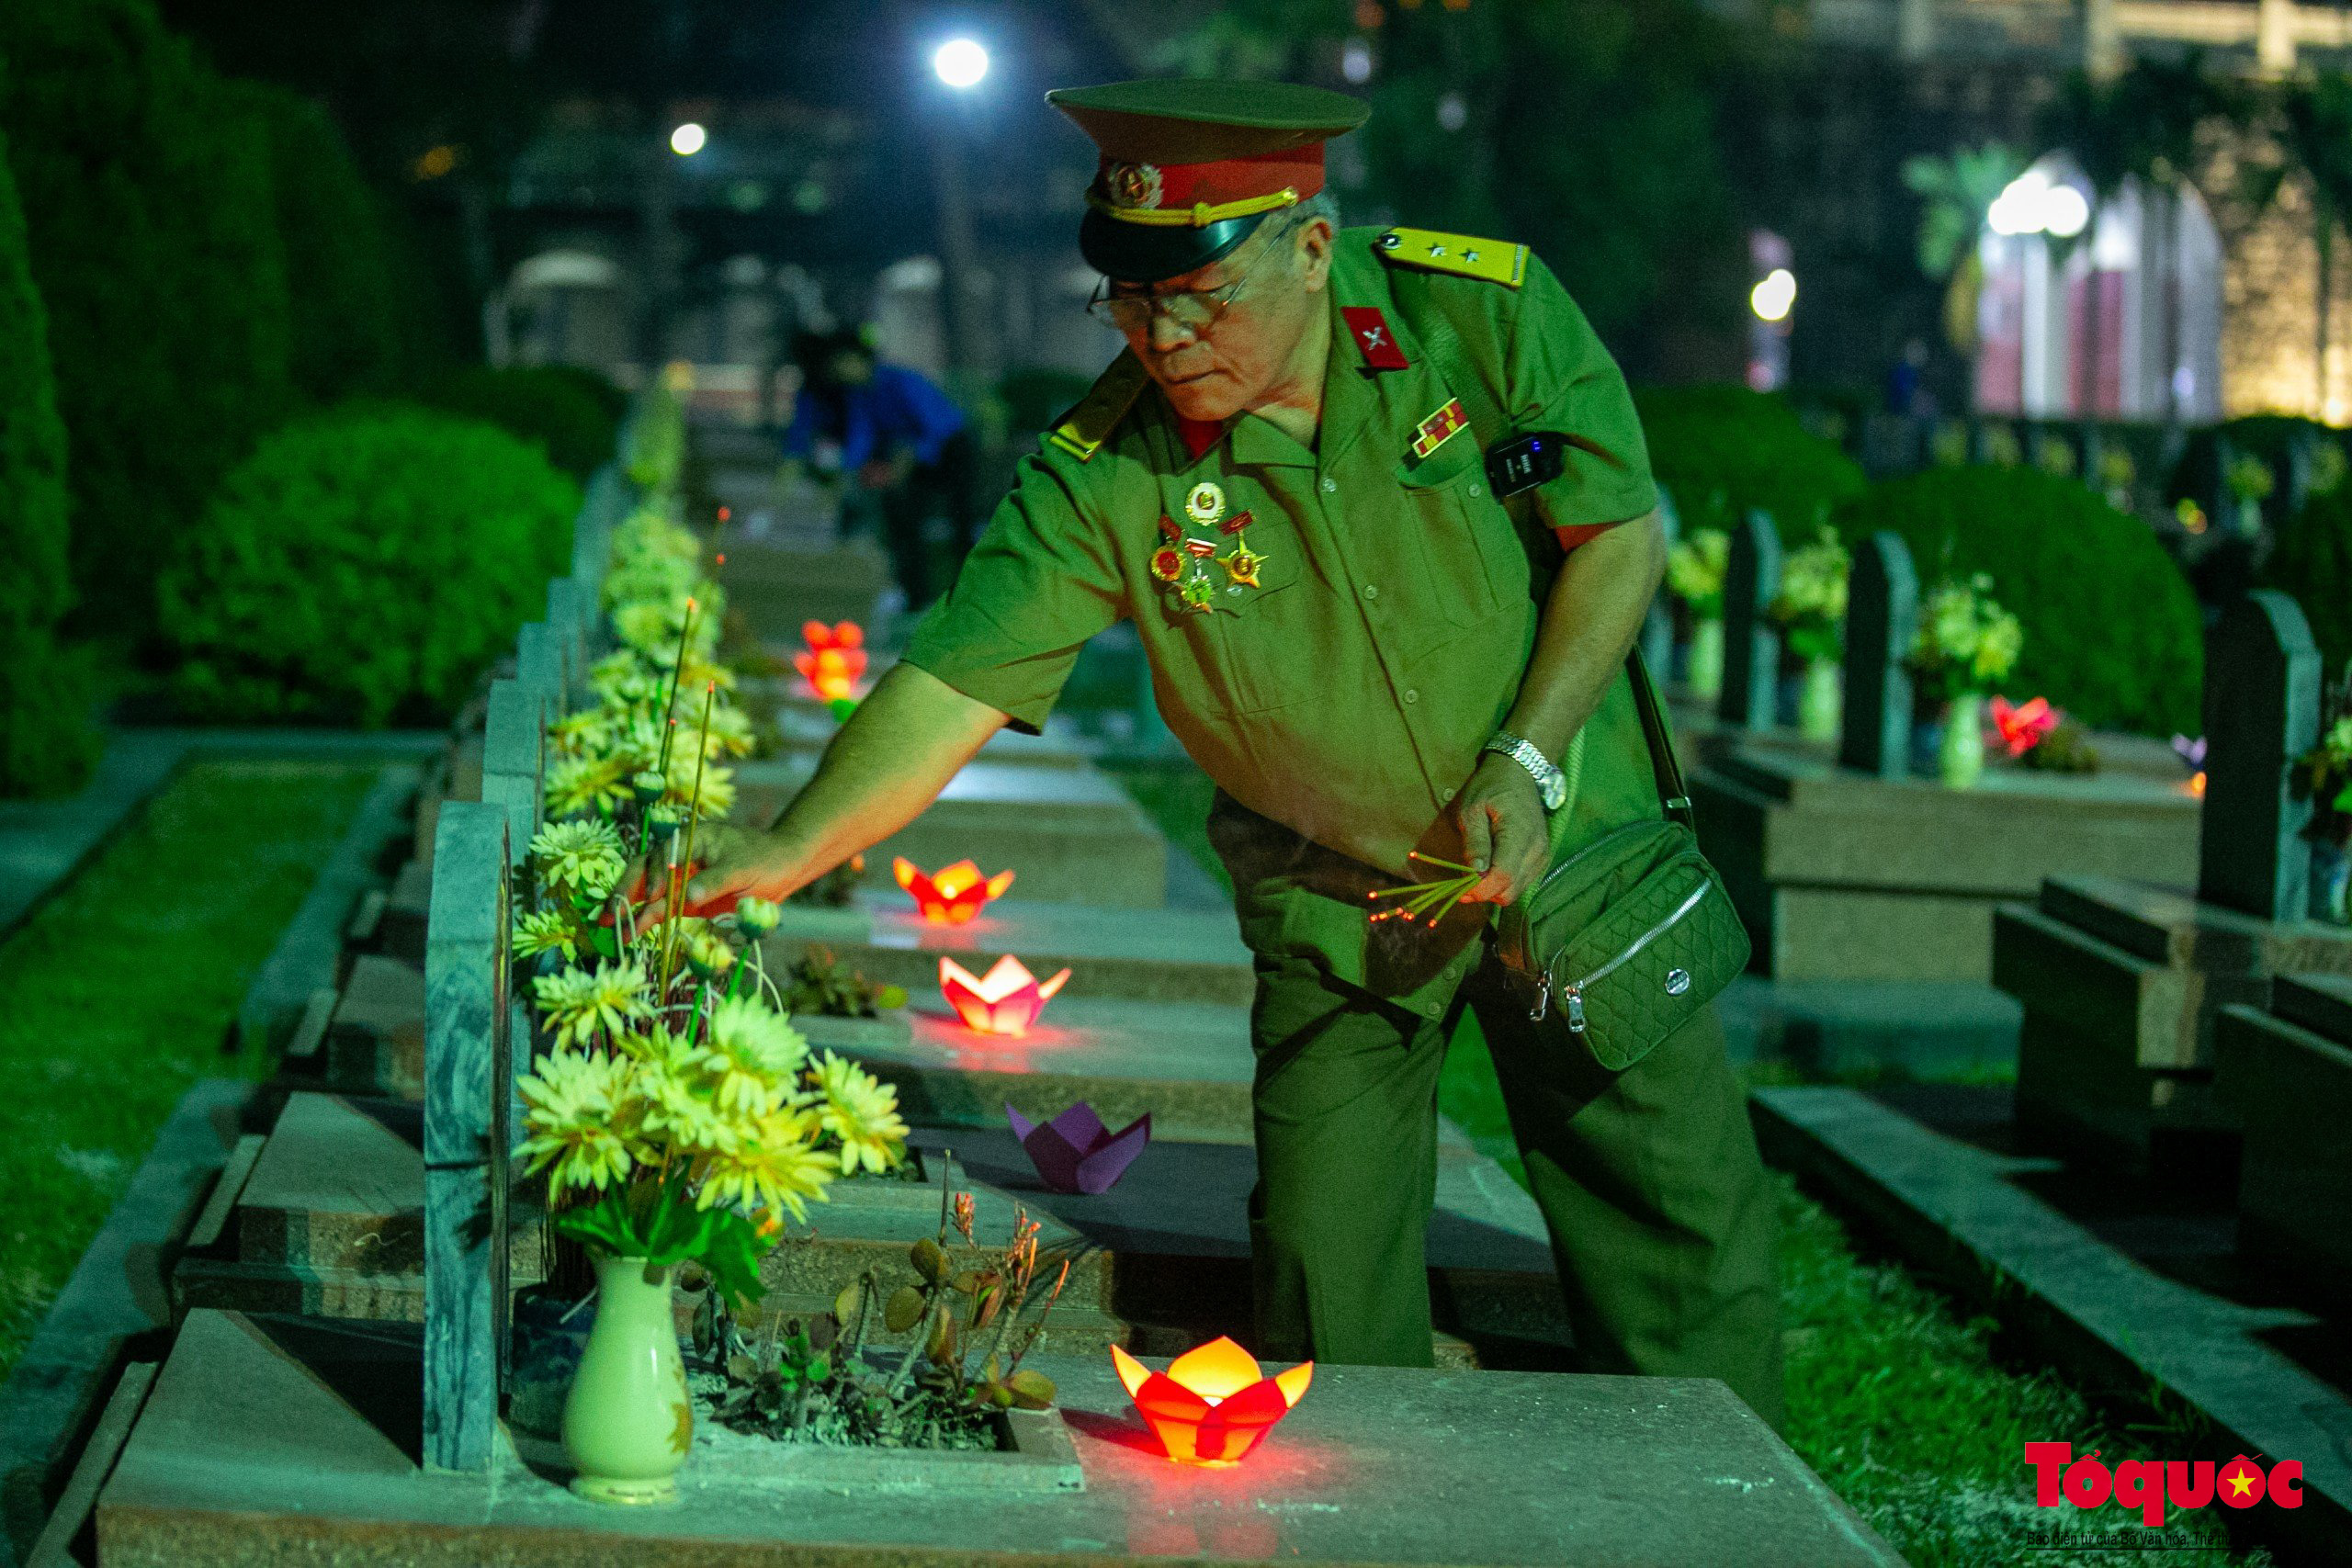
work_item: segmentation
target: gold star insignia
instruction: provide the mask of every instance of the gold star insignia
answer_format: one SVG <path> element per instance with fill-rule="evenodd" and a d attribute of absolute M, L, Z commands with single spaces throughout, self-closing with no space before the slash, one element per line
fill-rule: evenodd
<path fill-rule="evenodd" d="M 1245 543 L 1238 543 L 1234 550 L 1219 559 L 1233 584 L 1261 587 L 1258 572 L 1267 558 L 1250 550 Z"/>

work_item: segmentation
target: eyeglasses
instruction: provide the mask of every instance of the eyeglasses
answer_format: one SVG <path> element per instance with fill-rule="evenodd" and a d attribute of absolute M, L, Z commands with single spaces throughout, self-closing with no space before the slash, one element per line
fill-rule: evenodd
<path fill-rule="evenodd" d="M 1168 291 L 1155 294 L 1113 294 L 1107 279 L 1099 284 L 1085 307 L 1090 314 L 1125 333 L 1148 332 L 1155 317 L 1164 314 L 1186 330 L 1197 333 L 1216 321 L 1239 293 L 1250 274 L 1270 251 L 1276 248 L 1271 240 L 1262 245 L 1258 255 L 1231 280 L 1214 288 Z"/>

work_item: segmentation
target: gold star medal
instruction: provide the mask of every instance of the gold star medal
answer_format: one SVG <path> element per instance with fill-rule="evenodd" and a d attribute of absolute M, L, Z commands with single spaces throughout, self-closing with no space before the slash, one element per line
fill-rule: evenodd
<path fill-rule="evenodd" d="M 1182 603 L 1189 609 L 1204 613 L 1213 612 L 1216 606 L 1213 600 L 1214 583 L 1204 575 L 1194 575 L 1183 581 L 1178 587 L 1178 594 Z"/>
<path fill-rule="evenodd" d="M 1267 558 L 1250 550 L 1245 541 L 1237 541 L 1235 548 L 1220 559 L 1232 584 L 1261 587 L 1258 572 Z"/>
<path fill-rule="evenodd" d="M 1225 514 L 1226 498 L 1221 487 L 1212 481 L 1202 481 L 1192 488 L 1185 498 L 1184 508 L 1187 516 L 1197 525 L 1204 527 L 1215 526 Z"/>

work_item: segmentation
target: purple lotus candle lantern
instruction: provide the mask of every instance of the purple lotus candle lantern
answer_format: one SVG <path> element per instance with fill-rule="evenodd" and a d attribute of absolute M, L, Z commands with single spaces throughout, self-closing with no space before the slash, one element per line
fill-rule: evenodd
<path fill-rule="evenodd" d="M 1011 1124 L 1049 1190 L 1096 1196 L 1114 1185 L 1150 1138 L 1150 1118 L 1148 1112 L 1119 1133 L 1112 1134 L 1090 1104 L 1081 1100 L 1044 1123 L 1032 1123 L 1009 1103 L 1005 1107 Z"/>

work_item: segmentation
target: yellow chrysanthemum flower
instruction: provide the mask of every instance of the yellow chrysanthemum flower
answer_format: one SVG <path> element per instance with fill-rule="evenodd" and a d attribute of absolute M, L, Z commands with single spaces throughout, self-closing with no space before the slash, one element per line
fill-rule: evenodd
<path fill-rule="evenodd" d="M 576 942 L 571 923 L 558 910 L 546 910 L 524 914 L 516 919 L 513 935 L 513 951 L 518 957 L 532 958 L 549 953 L 560 953 L 567 962 L 577 958 Z"/>
<path fill-rule="evenodd" d="M 718 1097 L 722 1105 L 744 1109 L 764 1105 L 791 1089 L 793 1079 L 808 1057 L 806 1037 L 757 998 L 736 997 L 723 999 L 713 1008 L 705 1024 L 704 1043 L 718 1072 Z"/>
<path fill-rule="evenodd" d="M 631 963 L 623 964 L 601 964 L 594 973 L 576 968 L 533 981 L 537 1005 L 560 1044 L 589 1043 L 600 1028 L 616 1039 L 627 1032 L 631 1024 L 652 1016 L 649 977 L 643 966 Z"/>
<path fill-rule="evenodd" d="M 806 1200 L 826 1201 L 826 1189 L 839 1169 L 833 1156 L 813 1146 L 820 1131 L 813 1116 L 804 1110 L 784 1108 L 756 1118 L 751 1134 L 735 1151 L 712 1158 L 697 1197 L 698 1208 L 725 1205 L 757 1214 L 777 1216 L 787 1212 L 796 1222 L 806 1221 Z"/>
<path fill-rule="evenodd" d="M 822 1097 L 816 1109 L 821 1129 L 840 1140 L 839 1162 L 842 1175 L 852 1175 L 862 1168 L 879 1173 L 891 1168 L 901 1159 L 908 1128 L 899 1114 L 895 1089 L 882 1084 L 857 1064 L 827 1052 L 817 1061 L 814 1073 Z"/>
<path fill-rule="evenodd" d="M 631 768 L 627 758 L 611 754 L 562 759 L 548 771 L 546 784 L 546 806 L 549 814 L 558 818 L 607 812 L 629 798 Z"/>
<path fill-rule="evenodd" d="M 540 878 L 549 886 L 599 899 L 608 896 L 626 870 L 626 859 L 618 833 L 607 821 L 574 820 L 548 823 L 533 836 L 529 849 Z"/>
<path fill-rule="evenodd" d="M 705 761 L 698 768 L 691 743 L 673 748 L 664 802 L 690 808 L 706 822 L 724 818 L 732 808 L 736 796 L 732 770 Z"/>
<path fill-rule="evenodd" d="M 695 1155 L 732 1154 L 756 1128 L 751 1119 L 730 1114 L 715 1101 L 711 1076 L 702 1070 L 696 1058 L 684 1064 L 673 1059 L 651 1058 L 638 1064 L 632 1084 L 641 1101 L 642 1126 L 647 1136 L 662 1141 L 681 1153 Z"/>
<path fill-rule="evenodd" d="M 609 1057 L 559 1049 L 542 1057 L 535 1073 L 519 1080 L 517 1089 L 526 1105 L 526 1139 L 520 1149 L 530 1170 L 549 1172 L 551 1197 L 574 1190 L 598 1191 L 628 1176 L 635 1163 L 628 1142 L 616 1126 L 615 1112 L 624 1082 L 624 1066 Z"/>

